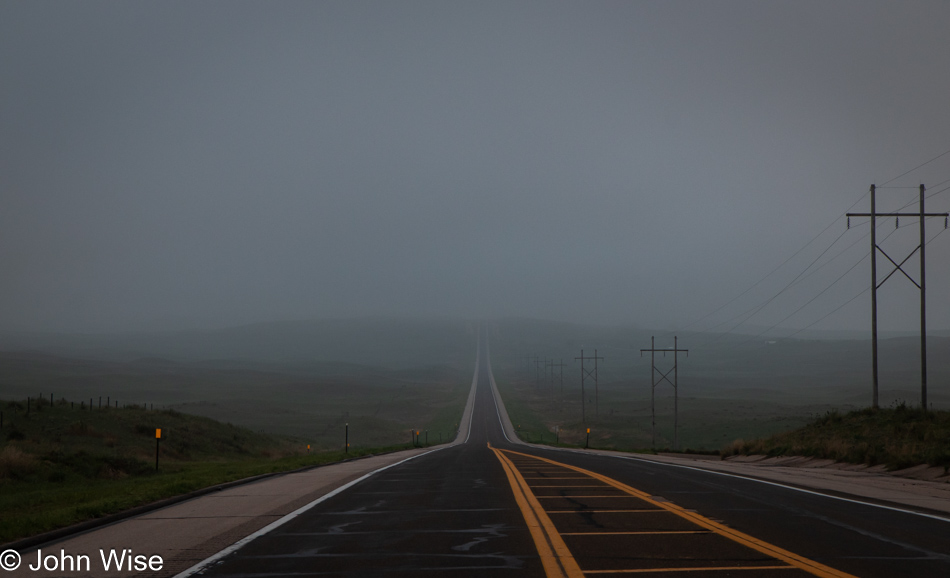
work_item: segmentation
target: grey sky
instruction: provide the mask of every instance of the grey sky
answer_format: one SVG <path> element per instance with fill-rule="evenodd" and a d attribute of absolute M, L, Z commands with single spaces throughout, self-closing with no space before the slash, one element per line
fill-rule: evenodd
<path fill-rule="evenodd" d="M 57 3 L 0 1 L 0 327 L 21 330 L 100 330 L 211 327 L 266 320 L 371 315 L 532 316 L 594 322 L 633 321 L 646 326 L 675 327 L 694 321 L 740 293 L 824 229 L 867 191 L 950 148 L 950 6 L 945 2 L 505 2 Z M 866 240 L 776 299 L 748 323 L 764 327 L 777 323 L 832 283 L 869 250 Z M 846 229 L 843 217 L 783 270 L 697 329 L 727 320 L 776 293 Z M 950 328 L 949 233 L 928 244 L 931 325 Z M 811 324 L 870 284 L 867 260 L 783 325 L 788 331 Z M 917 291 L 895 278 L 881 291 L 881 322 L 884 329 L 914 329 Z M 866 294 L 813 328 L 866 328 Z M 949 154 L 890 185 L 936 184 L 950 178 Z M 895 209 L 916 195 L 910 188 L 880 191 L 882 209 Z M 897 255 L 913 248 L 917 228 L 905 227 L 888 240 Z M 845 234 L 825 257 L 833 256 L 867 232 L 867 224 Z M 928 201 L 931 211 L 950 209 L 950 191 Z M 931 235 L 944 226 L 931 219 Z"/>

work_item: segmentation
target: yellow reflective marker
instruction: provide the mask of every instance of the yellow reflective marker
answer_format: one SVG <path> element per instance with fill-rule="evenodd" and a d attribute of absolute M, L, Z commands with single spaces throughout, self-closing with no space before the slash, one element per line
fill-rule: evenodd
<path fill-rule="evenodd" d="M 586 431 L 586 433 L 588 433 L 589 435 L 590 431 L 590 428 L 588 427 Z"/>
<path fill-rule="evenodd" d="M 160 439 L 161 437 L 161 429 L 157 427 L 155 435 L 156 439 Z"/>

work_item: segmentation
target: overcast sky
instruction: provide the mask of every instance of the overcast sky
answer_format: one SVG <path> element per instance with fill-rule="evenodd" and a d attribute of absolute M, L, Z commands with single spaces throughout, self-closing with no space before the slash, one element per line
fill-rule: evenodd
<path fill-rule="evenodd" d="M 943 2 L 404 2 L 0 2 L 0 328 L 17 330 L 96 331 L 216 327 L 271 320 L 378 315 L 525 316 L 593 322 L 634 322 L 649 327 L 729 328 L 799 275 L 799 282 L 749 319 L 748 325 L 789 333 L 800 328 L 861 329 L 868 327 L 870 270 L 867 220 L 855 219 L 847 232 L 843 212 L 870 210 L 866 192 L 950 149 L 950 4 Z M 950 233 L 927 245 L 930 327 L 950 328 Z M 882 329 L 914 329 L 919 315 L 916 288 L 894 276 L 880 291 Z M 887 184 L 894 186 L 936 185 L 950 178 L 950 153 Z M 905 219 L 884 246 L 898 262 L 916 245 L 917 228 Z M 880 189 L 879 208 L 895 209 L 915 199 L 916 189 Z M 720 312 L 701 319 L 746 290 L 814 238 L 814 242 L 781 269 Z M 950 190 L 927 199 L 930 211 L 950 209 Z M 927 237 L 942 231 L 944 219 L 931 219 Z M 893 219 L 879 227 L 881 238 L 894 230 Z"/>

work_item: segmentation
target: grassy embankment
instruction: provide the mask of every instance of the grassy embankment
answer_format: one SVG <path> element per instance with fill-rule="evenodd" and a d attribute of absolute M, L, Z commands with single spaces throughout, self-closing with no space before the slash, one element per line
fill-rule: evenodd
<path fill-rule="evenodd" d="M 950 411 L 924 411 L 901 404 L 889 409 L 864 409 L 843 413 L 832 409 L 810 420 L 795 416 L 783 416 L 780 409 L 748 401 L 740 405 L 728 400 L 700 400 L 705 407 L 702 413 L 686 413 L 681 399 L 681 418 L 684 413 L 695 423 L 681 429 L 681 443 L 686 452 L 716 453 L 705 448 L 724 435 L 738 431 L 747 431 L 752 441 L 740 439 L 722 446 L 719 452 L 721 456 L 761 454 L 772 456 L 797 455 L 868 465 L 884 464 L 890 471 L 924 464 L 950 469 Z M 498 382 L 508 411 L 521 439 L 528 442 L 554 444 L 554 424 L 561 428 L 560 445 L 585 446 L 586 433 L 576 415 L 580 408 L 572 408 L 569 400 L 560 401 L 538 392 L 533 385 L 517 382 Z M 591 428 L 590 447 L 637 452 L 650 452 L 649 421 L 641 419 L 639 423 L 624 412 L 603 412 L 601 416 L 587 415 Z M 612 400 L 611 409 L 624 408 L 623 404 Z M 658 447 L 657 451 L 669 452 L 668 448 Z M 658 441 L 665 443 L 663 436 L 658 435 Z M 774 433 L 783 426 L 786 431 Z M 754 415 L 765 416 L 755 420 Z"/>
<path fill-rule="evenodd" d="M 652 438 L 649 398 L 643 399 L 632 388 L 607 384 L 600 388 L 600 412 L 596 410 L 592 391 L 586 408 L 582 409 L 577 391 L 551 392 L 549 388 L 539 390 L 530 382 L 509 377 L 500 379 L 496 373 L 496 380 L 515 428 L 520 425 L 520 438 L 535 442 L 554 443 L 555 427 L 560 429 L 560 444 L 583 447 L 587 441 L 586 427 L 590 426 L 590 447 L 639 452 L 651 452 Z M 808 416 L 825 409 L 814 406 L 794 407 L 762 400 L 738 400 L 730 398 L 713 398 L 681 397 L 679 401 L 679 447 L 691 452 L 714 453 L 725 443 L 732 439 L 759 437 L 790 429 L 807 423 Z M 673 408 L 671 399 L 659 398 L 657 402 L 656 447 L 658 451 L 669 451 L 673 441 Z M 583 410 L 587 413 L 586 426 L 581 419 Z"/>
<path fill-rule="evenodd" d="M 926 411 L 900 404 L 893 408 L 857 410 L 843 414 L 836 411 L 830 411 L 803 427 L 795 430 L 752 441 L 737 440 L 721 449 L 722 456 L 760 454 L 772 456 L 799 455 L 859 464 L 875 465 L 884 464 L 891 471 L 922 464 L 941 467 L 950 471 L 950 411 Z"/>
<path fill-rule="evenodd" d="M 403 449 L 410 443 L 389 448 L 352 448 L 347 456 L 340 450 L 308 453 L 306 442 L 297 439 L 254 432 L 244 428 L 170 410 L 148 411 L 139 406 L 90 410 L 62 400 L 51 406 L 48 399 L 32 399 L 28 415 L 25 401 L 5 401 L 0 406 L 5 417 L 0 442 L 0 544 L 217 484 L 261 474 L 284 471 L 392 449 Z M 162 428 L 159 469 L 155 471 L 155 428 Z M 451 418 L 439 415 L 438 423 Z"/>

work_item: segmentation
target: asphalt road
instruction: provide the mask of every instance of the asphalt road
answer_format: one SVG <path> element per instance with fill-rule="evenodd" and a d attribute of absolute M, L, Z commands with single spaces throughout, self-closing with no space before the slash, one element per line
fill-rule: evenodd
<path fill-rule="evenodd" d="M 665 577 L 776 576 L 950 577 L 950 522 L 736 478 L 633 459 L 623 459 L 514 444 L 507 439 L 500 424 L 489 380 L 489 367 L 482 357 L 469 442 L 429 453 L 379 473 L 320 504 L 250 543 L 203 571 L 202 575 L 235 577 L 292 576 L 550 576 L 644 575 Z"/>

